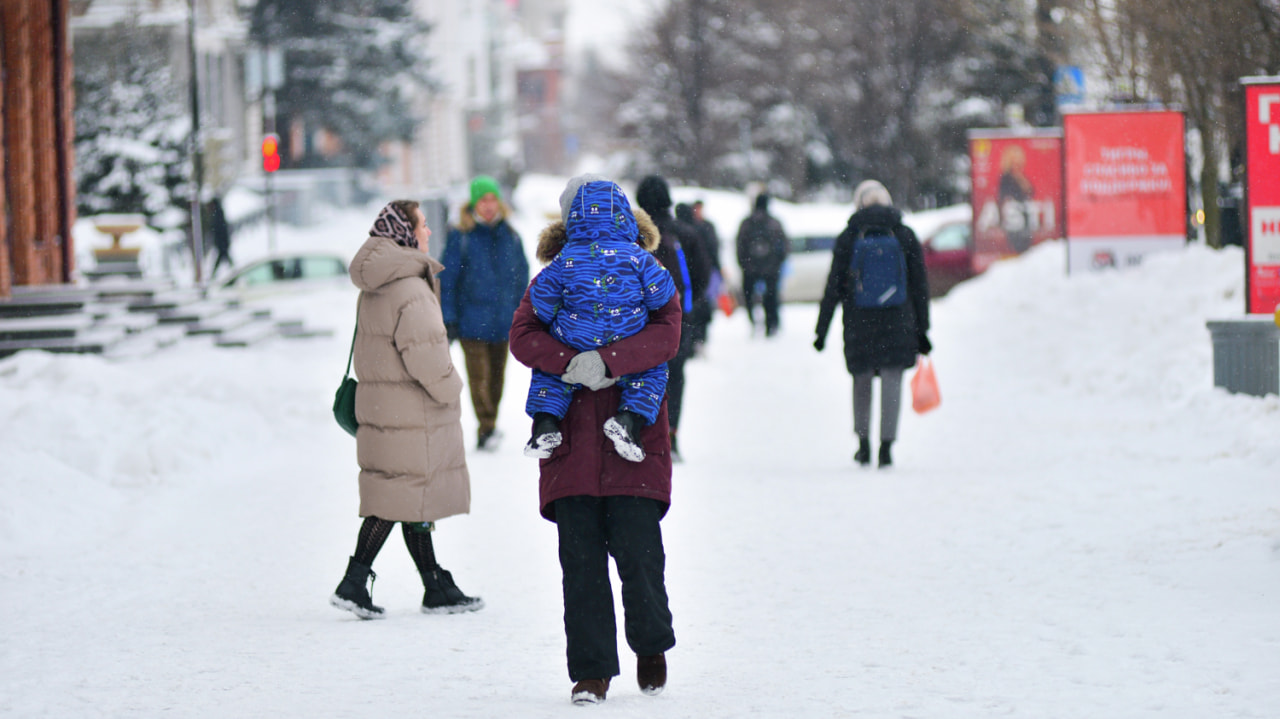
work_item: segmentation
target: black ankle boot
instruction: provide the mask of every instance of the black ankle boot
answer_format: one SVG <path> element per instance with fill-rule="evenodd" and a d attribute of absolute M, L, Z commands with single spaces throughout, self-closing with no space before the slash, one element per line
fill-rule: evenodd
<path fill-rule="evenodd" d="M 870 464 L 871 458 L 871 452 L 869 439 L 860 437 L 859 440 L 859 447 L 854 456 L 854 460 L 861 466 L 866 466 Z"/>
<path fill-rule="evenodd" d="M 631 411 L 623 410 L 605 422 L 603 429 L 607 437 L 612 440 L 616 451 L 623 459 L 634 462 L 642 462 L 646 456 L 640 436 L 640 431 L 645 422 L 643 417 Z"/>
<path fill-rule="evenodd" d="M 476 611 L 484 607 L 484 601 L 477 597 L 467 597 L 456 585 L 449 571 L 438 567 L 422 575 L 425 589 L 421 611 L 430 614 L 447 614 Z"/>
<path fill-rule="evenodd" d="M 879 468 L 886 468 L 892 466 L 891 449 L 892 441 L 886 441 L 880 443 L 878 461 Z"/>
<path fill-rule="evenodd" d="M 371 597 L 371 587 L 376 575 L 369 566 L 363 564 L 351 557 L 344 577 L 330 599 L 330 604 L 335 607 L 349 611 L 362 619 L 380 619 L 385 617 L 384 608 L 373 605 Z"/>
<path fill-rule="evenodd" d="M 550 457 L 554 449 L 560 446 L 563 440 L 558 418 L 549 413 L 538 412 L 534 414 L 532 436 L 524 449 L 524 456 L 543 459 Z"/>

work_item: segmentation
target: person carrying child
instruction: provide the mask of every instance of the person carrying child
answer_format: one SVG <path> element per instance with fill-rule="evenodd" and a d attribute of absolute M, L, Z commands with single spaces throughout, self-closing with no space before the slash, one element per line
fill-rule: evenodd
<path fill-rule="evenodd" d="M 600 363 L 599 350 L 646 327 L 649 313 L 665 306 L 677 292 L 670 274 L 650 252 L 659 240 L 659 232 L 644 212 L 634 212 L 621 188 L 603 177 L 588 174 L 571 179 L 560 197 L 563 222 L 549 226 L 539 238 L 538 259 L 547 264 L 530 284 L 529 297 L 535 313 L 556 339 L 583 353 L 573 359 L 593 357 Z M 640 372 L 609 379 L 593 391 L 617 382 L 622 388 L 618 413 L 604 423 L 603 430 L 621 457 L 636 463 L 646 458 L 639 430 L 655 423 L 667 388 L 668 371 L 665 363 Z M 524 450 L 526 456 L 547 459 L 563 440 L 559 425 L 569 407 L 574 392 L 585 385 L 574 382 L 573 366 L 561 377 L 534 369 L 525 410 L 533 420 L 533 433 Z"/>

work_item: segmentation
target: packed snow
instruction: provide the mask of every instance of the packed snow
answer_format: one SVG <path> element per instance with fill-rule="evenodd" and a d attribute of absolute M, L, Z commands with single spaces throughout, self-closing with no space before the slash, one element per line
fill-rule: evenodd
<path fill-rule="evenodd" d="M 374 600 L 389 612 L 386 621 L 363 621 L 329 606 L 358 529 L 355 442 L 334 424 L 329 407 L 345 365 L 356 301 L 355 288 L 335 285 L 263 299 L 276 313 L 334 330 L 332 336 L 228 351 L 196 340 L 129 361 L 25 352 L 0 362 L 0 610 L 7 619 L 0 647 L 0 715 L 17 717 L 242 716 L 501 717 L 743 717 L 1271 717 L 1280 705 L 1280 398 L 1231 395 L 1212 386 L 1212 349 L 1204 321 L 1241 315 L 1243 255 L 1199 246 L 1150 258 L 1136 269 L 1066 277 L 1064 246 L 1053 242 L 1004 262 L 934 303 L 932 339 L 943 403 L 934 413 L 904 413 L 891 471 L 854 467 L 850 379 L 844 369 L 837 324 L 824 354 L 812 349 L 816 305 L 787 304 L 778 337 L 753 336 L 743 313 L 716 317 L 704 355 L 690 362 L 672 507 L 664 523 L 668 586 L 679 644 L 669 653 L 670 683 L 657 698 L 639 694 L 633 660 L 620 634 L 623 671 L 602 706 L 584 709 L 569 704 L 555 529 L 537 514 L 537 463 L 520 454 L 530 426 L 522 411 L 529 371 L 512 360 L 499 423 L 506 439 L 496 454 L 471 452 L 472 514 L 440 521 L 435 537 L 440 562 L 487 607 L 475 614 L 430 617 L 417 612 L 422 588 L 397 532 L 377 558 Z M 280 250 L 323 249 L 353 255 L 377 210 L 337 213 L 309 229 L 280 228 Z M 548 181 L 542 200 L 523 202 L 517 225 L 531 246 L 560 188 Z M 261 225 L 238 235 L 231 252 L 242 263 L 264 249 Z M 476 427 L 467 403 L 463 425 L 472 443 Z"/>

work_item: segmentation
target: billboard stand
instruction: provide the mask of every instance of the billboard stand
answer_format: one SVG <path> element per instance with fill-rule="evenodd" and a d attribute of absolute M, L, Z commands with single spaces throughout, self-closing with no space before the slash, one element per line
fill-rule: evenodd
<path fill-rule="evenodd" d="M 1267 77 L 1247 77 L 1240 80 L 1245 89 L 1246 157 L 1245 207 L 1246 240 L 1245 245 L 1245 280 L 1246 314 L 1273 314 L 1280 305 L 1280 76 Z"/>
<path fill-rule="evenodd" d="M 1186 245 L 1187 199 L 1185 119 L 1181 110 L 1140 106 L 1096 111 L 1070 111 L 1063 114 L 1063 136 L 1066 234 L 1068 253 L 1068 272 L 1139 265 L 1144 256 L 1153 252 L 1182 248 Z"/>
<path fill-rule="evenodd" d="M 968 132 L 970 154 L 973 254 L 973 270 L 979 274 L 997 259 L 1021 254 L 1035 244 L 1063 237 L 1062 210 L 1062 131 L 1056 128 L 1022 129 L 975 129 Z"/>

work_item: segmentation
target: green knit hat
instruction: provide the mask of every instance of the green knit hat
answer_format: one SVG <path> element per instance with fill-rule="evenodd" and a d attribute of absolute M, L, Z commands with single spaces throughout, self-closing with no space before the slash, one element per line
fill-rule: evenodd
<path fill-rule="evenodd" d="M 485 195 L 492 193 L 496 198 L 501 198 L 501 192 L 498 182 L 492 177 L 485 175 L 481 175 L 474 178 L 470 184 L 470 197 L 472 205 Z"/>

